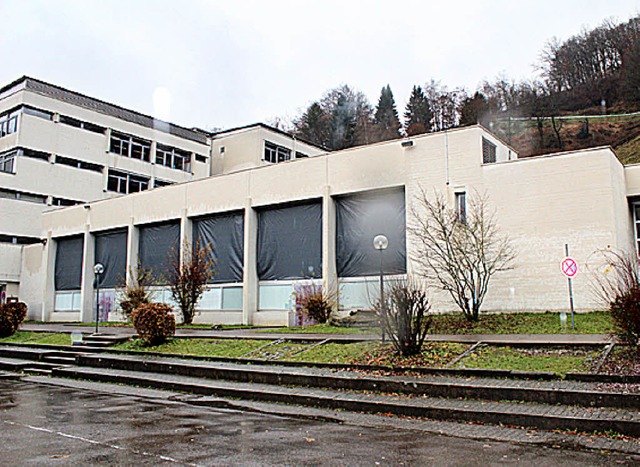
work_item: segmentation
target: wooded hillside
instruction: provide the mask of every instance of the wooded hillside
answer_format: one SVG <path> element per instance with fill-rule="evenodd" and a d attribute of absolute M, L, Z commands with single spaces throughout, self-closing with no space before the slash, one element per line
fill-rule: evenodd
<path fill-rule="evenodd" d="M 519 82 L 503 76 L 479 84 L 476 90 L 471 92 L 459 87 L 452 88 L 432 79 L 422 85 L 414 85 L 401 120 L 390 85 L 383 86 L 376 107 L 364 94 L 345 84 L 328 91 L 318 100 L 313 102 L 285 128 L 299 137 L 333 150 L 472 124 L 479 123 L 492 130 L 525 156 L 604 145 L 612 145 L 624 163 L 640 162 L 640 112 L 640 84 L 640 15 L 625 22 L 617 23 L 607 20 L 593 30 L 586 30 L 562 42 L 554 38 L 548 41 L 538 59 L 538 76 Z"/>

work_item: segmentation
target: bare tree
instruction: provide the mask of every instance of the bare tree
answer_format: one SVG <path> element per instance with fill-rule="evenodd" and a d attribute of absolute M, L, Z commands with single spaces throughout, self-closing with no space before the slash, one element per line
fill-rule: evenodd
<path fill-rule="evenodd" d="M 192 246 L 188 241 L 183 246 L 185 254 L 181 261 L 180 252 L 177 248 L 171 250 L 169 266 L 166 277 L 170 286 L 173 300 L 179 305 L 183 318 L 183 324 L 191 324 L 195 314 L 196 306 L 205 291 L 207 284 L 214 275 L 213 262 L 211 255 L 211 247 L 203 246 L 198 242 Z"/>
<path fill-rule="evenodd" d="M 508 238 L 500 234 L 494 212 L 489 210 L 487 197 L 474 193 L 465 209 L 452 209 L 442 194 L 437 193 L 430 199 L 425 191 L 421 190 L 416 202 L 412 207 L 413 222 L 409 225 L 408 230 L 417 245 L 413 260 L 418 264 L 420 272 L 430 284 L 440 288 L 449 293 L 453 300 L 469 321 L 477 321 L 488 289 L 490 279 L 498 272 L 511 269 L 516 253 Z"/>

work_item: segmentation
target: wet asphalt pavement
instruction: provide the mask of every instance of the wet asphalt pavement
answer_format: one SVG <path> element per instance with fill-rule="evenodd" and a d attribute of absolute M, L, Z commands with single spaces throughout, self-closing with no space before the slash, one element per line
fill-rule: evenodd
<path fill-rule="evenodd" d="M 432 435 L 417 431 L 371 428 L 240 411 L 193 406 L 167 399 L 170 394 L 149 396 L 141 389 L 138 395 L 111 394 L 115 386 L 101 385 L 99 391 L 55 386 L 0 378 L 0 465 L 9 465 L 332 465 L 483 465 L 508 464 L 549 466 L 635 464 L 640 460 L 625 455 L 575 451 L 537 446 L 471 440 Z"/>

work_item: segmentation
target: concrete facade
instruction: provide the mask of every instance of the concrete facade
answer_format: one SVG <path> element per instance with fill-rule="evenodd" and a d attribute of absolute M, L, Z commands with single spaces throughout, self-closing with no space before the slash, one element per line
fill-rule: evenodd
<path fill-rule="evenodd" d="M 4 220 L 1 231 L 38 240 L 25 245 L 0 244 L 0 279 L 29 306 L 29 317 L 49 321 L 93 321 L 96 294 L 92 286 L 96 235 L 120 229 L 127 232 L 127 276 L 138 266 L 140 229 L 168 222 L 180 223 L 180 244 L 192 239 L 193 221 L 203 216 L 224 213 L 243 213 L 242 276 L 237 281 L 212 285 L 203 298 L 196 321 L 215 323 L 288 324 L 292 322 L 292 293 L 299 284 L 309 282 L 309 277 L 259 280 L 257 268 L 260 215 L 265 209 L 313 201 L 321 203 L 321 273 L 314 278 L 328 288 L 339 288 L 341 309 L 364 308 L 376 295 L 376 275 L 339 277 L 337 265 L 337 202 L 341 197 L 403 189 L 407 226 L 422 214 L 416 200 L 421 192 L 442 194 L 452 207 L 463 192 L 468 200 L 485 195 L 497 217 L 499 230 L 510 238 L 518 255 L 511 270 L 494 276 L 483 309 L 487 311 L 540 311 L 568 309 L 567 280 L 559 271 L 566 244 L 582 269 L 573 282 L 576 310 L 591 310 L 599 306 L 592 293 L 587 270 L 597 250 L 607 248 L 631 251 L 637 241 L 634 202 L 640 198 L 640 166 L 622 166 L 611 149 L 606 147 L 520 159 L 514 151 L 481 126 L 474 126 L 331 152 L 296 139 L 276 129 L 260 124 L 209 134 L 163 123 L 156 125 L 146 117 L 121 109 L 108 115 L 60 99 L 23 88 L 11 92 L 6 88 L 0 92 L 0 111 L 25 104 L 52 112 L 52 120 L 20 113 L 17 131 L 0 138 L 0 152 L 19 146 L 53 154 L 62 154 L 104 166 L 102 173 L 83 170 L 33 158 L 18 156 L 12 174 L 0 174 L 2 186 L 26 191 L 45 186 L 46 203 L 21 202 L 17 199 L 0 199 L 0 211 Z M 159 144 L 175 147 L 192 154 L 192 171 L 177 170 L 111 153 L 109 140 L 111 130 L 151 141 L 152 160 Z M 83 238 L 80 286 L 73 290 L 55 290 L 56 250 L 61 241 L 76 236 Z M 124 195 L 108 192 L 108 168 L 145 173 L 153 181 L 156 177 L 176 184 Z M 65 115 L 105 127 L 104 135 L 55 122 Z M 405 233 L 407 275 L 416 274 L 416 240 Z M 448 296 L 432 289 L 433 309 L 440 311 L 456 309 Z M 84 204 L 67 207 L 47 206 L 54 197 L 78 198 Z M 156 300 L 170 302 L 167 287 L 156 287 Z M 113 303 L 115 290 L 104 291 Z"/>

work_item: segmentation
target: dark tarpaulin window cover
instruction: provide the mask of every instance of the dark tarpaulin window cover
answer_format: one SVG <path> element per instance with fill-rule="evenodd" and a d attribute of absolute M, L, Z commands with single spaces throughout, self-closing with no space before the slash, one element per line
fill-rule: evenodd
<path fill-rule="evenodd" d="M 151 271 L 154 283 L 159 284 L 167 284 L 166 275 L 169 269 L 172 249 L 177 251 L 180 246 L 180 222 L 171 222 L 169 223 L 147 225 L 139 227 L 139 261 L 140 265 L 143 269 Z"/>
<path fill-rule="evenodd" d="M 199 218 L 193 220 L 193 246 L 198 245 L 202 248 L 208 248 L 214 263 L 213 268 L 215 273 L 210 283 L 243 282 L 244 222 L 244 213 L 240 212 L 226 213 Z"/>
<path fill-rule="evenodd" d="M 320 200 L 309 203 L 263 209 L 258 212 L 258 234 L 257 257 L 258 276 L 260 280 L 281 280 L 314 277 L 318 278 L 322 276 L 322 205 Z"/>
<path fill-rule="evenodd" d="M 81 289 L 82 275 L 83 249 L 83 236 L 75 236 L 64 238 L 56 239 L 57 246 L 56 250 L 54 279 L 56 291 L 77 290 Z"/>
<path fill-rule="evenodd" d="M 372 246 L 375 235 L 384 234 L 389 240 L 388 248 L 382 252 L 383 270 L 385 274 L 406 274 L 406 228 L 404 188 L 364 193 L 336 198 L 336 264 L 338 277 L 352 277 L 378 275 L 380 270 L 381 253 Z"/>
<path fill-rule="evenodd" d="M 102 288 L 111 288 L 120 287 L 124 285 L 126 274 L 127 250 L 127 230 L 121 230 L 105 233 L 99 233 L 95 235 L 95 263 L 101 263 L 104 267 L 104 273 L 100 275 L 99 286 Z"/>

